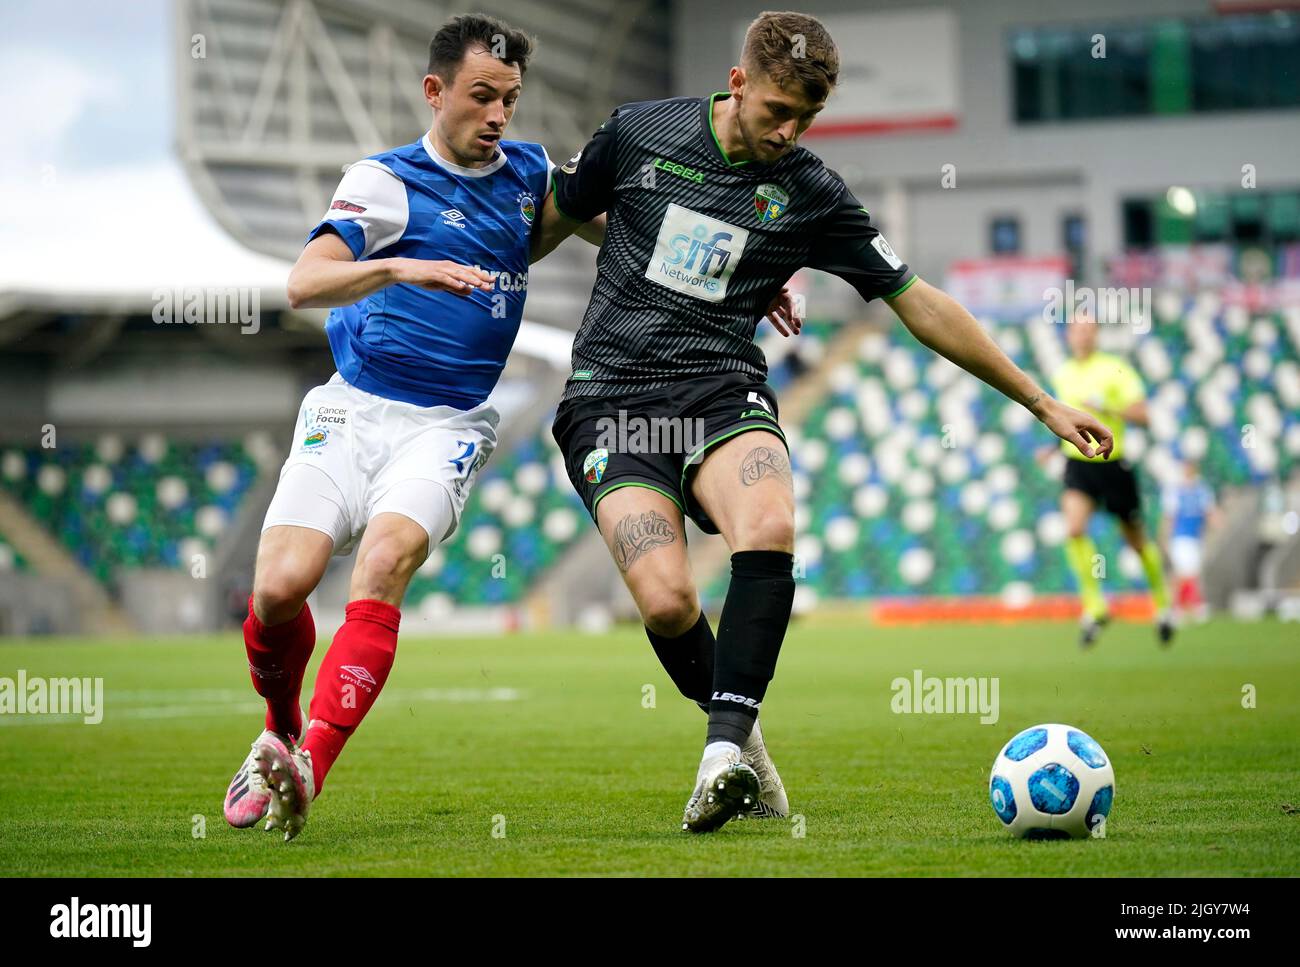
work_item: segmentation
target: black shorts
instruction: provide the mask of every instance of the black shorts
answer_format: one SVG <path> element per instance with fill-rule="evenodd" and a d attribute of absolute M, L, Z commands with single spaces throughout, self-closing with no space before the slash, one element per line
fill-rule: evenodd
<path fill-rule="evenodd" d="M 776 396 L 768 385 L 739 373 L 695 378 L 648 392 L 607 397 L 578 397 L 561 402 L 551 431 L 562 452 L 569 478 L 595 521 L 598 501 L 620 487 L 641 486 L 663 493 L 706 533 L 717 534 L 718 529 L 691 495 L 690 480 L 706 454 L 718 444 L 747 430 L 766 430 L 778 437 L 788 456 L 788 446 L 779 425 Z"/>
<path fill-rule="evenodd" d="M 1122 521 L 1129 522 L 1140 519 L 1140 500 L 1137 474 L 1130 464 L 1122 459 L 1115 462 L 1091 462 L 1067 458 L 1064 482 L 1066 488 L 1080 491 L 1088 495 L 1099 507 L 1113 514 Z"/>

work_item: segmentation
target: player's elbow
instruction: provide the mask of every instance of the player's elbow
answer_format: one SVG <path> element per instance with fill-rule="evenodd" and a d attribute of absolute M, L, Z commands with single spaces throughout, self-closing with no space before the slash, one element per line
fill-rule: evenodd
<path fill-rule="evenodd" d="M 289 305 L 292 309 L 311 308 L 312 299 L 315 294 L 307 283 L 299 269 L 296 266 L 289 276 L 286 287 L 286 294 Z"/>

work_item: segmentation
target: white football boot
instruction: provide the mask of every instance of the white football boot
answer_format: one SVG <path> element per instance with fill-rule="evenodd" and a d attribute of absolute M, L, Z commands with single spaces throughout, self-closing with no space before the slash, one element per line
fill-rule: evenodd
<path fill-rule="evenodd" d="M 266 830 L 283 829 L 286 842 L 298 835 L 304 827 L 315 792 L 314 778 L 310 752 L 300 748 L 288 749 L 275 737 L 276 741 L 257 741 L 251 755 L 254 767 L 270 792 Z"/>
<path fill-rule="evenodd" d="M 230 825 L 236 828 L 250 828 L 265 818 L 270 807 L 271 792 L 262 775 L 257 769 L 254 757 L 260 744 L 277 745 L 287 756 L 289 748 L 289 740 L 268 729 L 263 732 L 252 744 L 250 751 L 229 784 L 224 804 L 224 815 Z"/>
<path fill-rule="evenodd" d="M 742 761 L 755 772 L 759 780 L 759 797 L 749 809 L 738 814 L 736 818 L 743 819 L 747 817 L 785 819 L 789 812 L 789 803 L 783 784 L 771 758 L 766 749 L 758 720 L 757 719 L 742 752 Z"/>
<path fill-rule="evenodd" d="M 753 768 L 743 762 L 740 754 L 733 747 L 704 760 L 700 765 L 694 790 L 686 806 L 682 824 L 682 830 L 699 833 L 713 831 L 741 812 L 752 807 L 759 799 L 759 779 Z"/>

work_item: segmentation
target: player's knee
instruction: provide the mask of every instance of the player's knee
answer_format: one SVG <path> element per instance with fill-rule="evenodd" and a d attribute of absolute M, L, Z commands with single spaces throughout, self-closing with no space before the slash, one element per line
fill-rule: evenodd
<path fill-rule="evenodd" d="M 688 632 L 698 619 L 698 606 L 693 588 L 687 585 L 675 587 L 662 586 L 651 592 L 641 595 L 638 599 L 643 621 L 649 629 L 659 635 L 670 638 L 677 637 Z"/>
<path fill-rule="evenodd" d="M 314 587 L 312 577 L 286 566 L 276 564 L 258 568 L 255 575 L 253 593 L 254 612 L 264 624 L 273 625 L 292 620 L 299 612 Z"/>
<path fill-rule="evenodd" d="M 384 598 L 396 587 L 403 589 L 423 560 L 427 551 L 427 541 L 419 543 L 394 537 L 382 538 L 367 549 L 366 554 L 358 561 L 354 588 L 374 592 L 366 596 Z"/>
<path fill-rule="evenodd" d="M 741 522 L 737 529 L 736 545 L 732 550 L 764 550 L 783 551 L 789 553 L 793 551 L 795 532 L 793 515 L 788 508 L 771 509 Z"/>

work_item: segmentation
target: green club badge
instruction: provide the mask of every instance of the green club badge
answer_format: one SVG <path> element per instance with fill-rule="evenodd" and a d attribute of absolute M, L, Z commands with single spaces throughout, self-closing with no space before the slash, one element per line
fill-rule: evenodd
<path fill-rule="evenodd" d="M 609 454 L 607 449 L 599 448 L 590 452 L 584 461 L 583 472 L 585 480 L 590 483 L 599 483 L 602 479 L 607 467 Z"/>
<path fill-rule="evenodd" d="M 760 222 L 765 223 L 775 221 L 785 211 L 789 204 L 789 197 L 784 190 L 774 184 L 762 184 L 757 188 L 754 199 L 755 209 Z"/>

